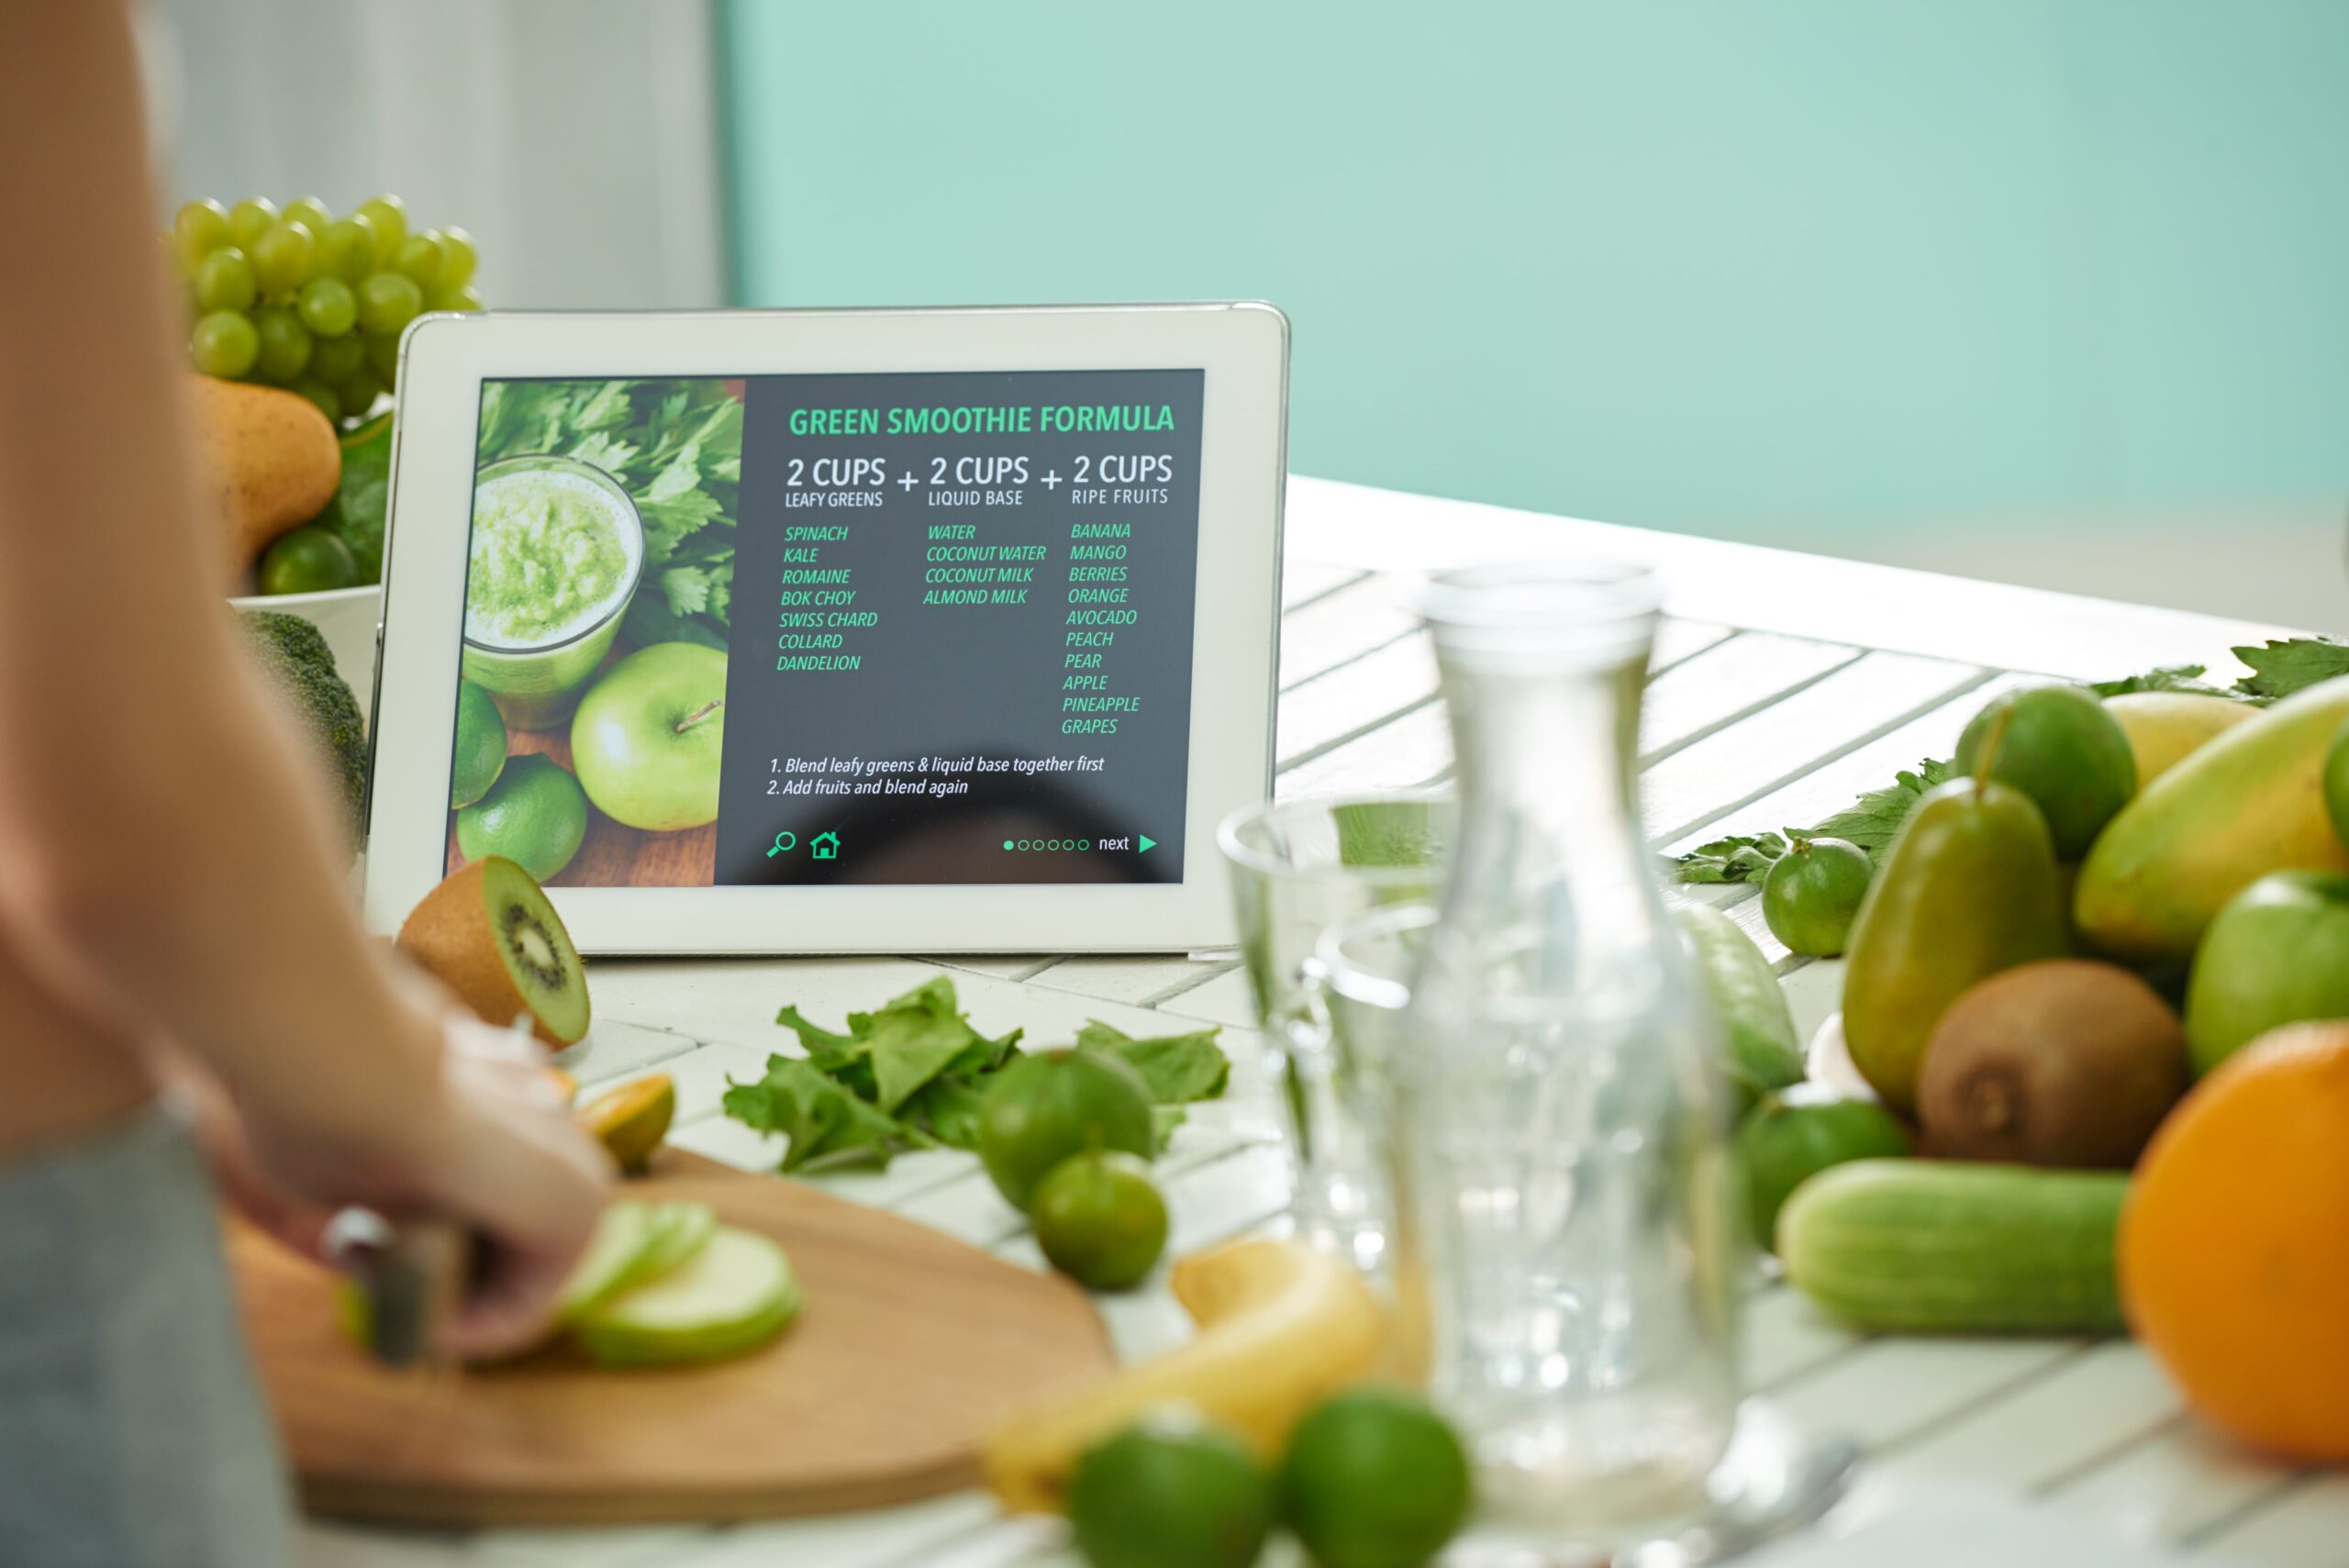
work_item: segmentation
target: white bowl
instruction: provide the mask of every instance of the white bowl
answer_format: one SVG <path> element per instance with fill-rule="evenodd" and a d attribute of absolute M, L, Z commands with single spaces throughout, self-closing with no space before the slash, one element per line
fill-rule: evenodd
<path fill-rule="evenodd" d="M 255 595 L 232 597 L 228 603 L 239 611 L 265 611 L 294 615 L 318 626 L 335 659 L 339 673 L 355 693 L 363 714 L 371 709 L 382 601 L 380 584 L 274 596 Z"/>

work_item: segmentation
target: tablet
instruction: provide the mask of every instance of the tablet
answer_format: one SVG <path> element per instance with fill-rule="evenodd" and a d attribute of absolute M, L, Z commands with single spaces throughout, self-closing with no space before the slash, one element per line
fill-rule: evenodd
<path fill-rule="evenodd" d="M 1228 943 L 1234 933 L 1212 832 L 1219 817 L 1270 788 L 1286 413 L 1286 320 L 1266 305 L 1115 307 L 427 316 L 402 342 L 364 890 L 370 926 L 389 933 L 444 873 L 498 852 L 538 873 L 584 951 L 649 953 L 1170 951 Z"/>

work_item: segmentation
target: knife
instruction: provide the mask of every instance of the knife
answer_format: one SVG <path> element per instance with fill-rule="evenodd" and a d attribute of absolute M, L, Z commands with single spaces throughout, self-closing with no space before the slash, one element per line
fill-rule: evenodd
<path fill-rule="evenodd" d="M 401 1370 L 433 1360 L 439 1326 L 462 1300 L 476 1259 L 477 1237 L 459 1224 L 438 1220 L 395 1221 L 371 1207 L 351 1207 L 339 1212 L 326 1229 L 321 1246 L 328 1262 L 356 1278 L 368 1304 L 368 1350 L 384 1366 Z M 537 1060 L 530 1017 L 518 1014 L 505 1032 L 518 1057 Z"/>
<path fill-rule="evenodd" d="M 329 1262 L 356 1279 L 367 1303 L 368 1351 L 381 1363 L 395 1370 L 414 1366 L 432 1359 L 438 1327 L 461 1300 L 470 1272 L 473 1240 L 462 1228 L 442 1221 L 416 1221 L 395 1224 L 373 1209 L 353 1207 L 339 1212 L 327 1229 L 323 1248 Z"/>

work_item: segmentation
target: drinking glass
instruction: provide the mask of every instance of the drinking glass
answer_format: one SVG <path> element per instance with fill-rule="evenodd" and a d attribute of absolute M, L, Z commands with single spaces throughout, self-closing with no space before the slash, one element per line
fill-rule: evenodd
<path fill-rule="evenodd" d="M 488 690 L 509 726 L 536 731 L 557 728 L 569 720 L 587 684 L 613 644 L 642 577 L 645 553 L 642 519 L 635 499 L 602 468 L 555 454 L 512 458 L 482 469 L 476 476 L 476 489 L 503 476 L 537 472 L 562 474 L 584 483 L 604 498 L 606 516 L 629 562 L 622 590 L 607 606 L 556 641 L 514 648 L 466 635 L 462 640 L 461 666 L 464 678 Z M 562 570 L 560 561 L 544 562 L 550 574 Z"/>
<path fill-rule="evenodd" d="M 1386 1168 L 1391 1135 L 1389 1110 L 1393 1098 L 1389 1074 L 1409 997 L 1408 983 L 1438 911 L 1431 903 L 1384 906 L 1325 930 L 1303 967 L 1306 983 L 1319 1005 L 1327 1023 L 1331 1097 L 1348 1132 L 1363 1151 L 1359 1179 L 1362 1233 L 1378 1245 L 1357 1245 L 1357 1263 L 1386 1284 L 1390 1306 L 1399 1307 L 1386 1273 L 1385 1242 L 1393 1224 L 1393 1184 Z M 1398 1365 L 1424 1373 L 1425 1349 L 1419 1325 L 1397 1336 Z"/>
<path fill-rule="evenodd" d="M 1237 812 L 1221 824 L 1218 840 L 1229 862 L 1242 955 L 1260 1018 L 1278 1053 L 1294 1177 L 1295 1212 L 1303 1234 L 1349 1256 L 1366 1271 L 1376 1271 L 1386 1245 L 1384 1151 L 1366 1140 L 1339 1092 L 1327 1010 L 1305 970 L 1323 932 L 1368 911 L 1390 905 L 1426 903 L 1438 890 L 1453 828 L 1453 808 L 1446 796 L 1386 795 L 1266 803 Z"/>
<path fill-rule="evenodd" d="M 1542 565 L 1481 569 L 1435 579 L 1422 592 L 1458 757 L 1460 826 L 1439 919 L 1426 928 L 1387 1067 L 1396 1214 L 1391 1267 L 1397 1295 L 1427 1324 L 1431 1395 L 1461 1429 L 1477 1471 L 1481 1538 L 1513 1554 L 1635 1540 L 1697 1511 L 1735 1424 L 1736 1280 L 1742 1262 L 1715 1023 L 1667 914 L 1638 824 L 1633 759 L 1641 687 L 1660 597 L 1652 577 L 1631 569 Z"/>

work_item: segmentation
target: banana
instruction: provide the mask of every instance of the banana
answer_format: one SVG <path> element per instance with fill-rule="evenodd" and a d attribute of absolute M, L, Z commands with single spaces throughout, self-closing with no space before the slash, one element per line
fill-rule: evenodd
<path fill-rule="evenodd" d="M 1017 1413 L 998 1427 L 983 1444 L 982 1460 L 988 1485 L 1009 1512 L 1056 1511 L 1071 1469 L 1083 1451 L 1160 1406 L 1181 1404 L 1231 1429 L 1264 1453 L 1275 1453 L 1305 1411 L 1329 1391 L 1372 1372 L 1380 1362 L 1384 1334 L 1380 1307 L 1361 1276 L 1339 1260 L 1289 1240 L 1244 1240 L 1178 1261 L 1171 1271 L 1171 1290 L 1200 1329 L 1196 1339 L 1176 1350 L 1128 1369 L 1082 1392 Z"/>

